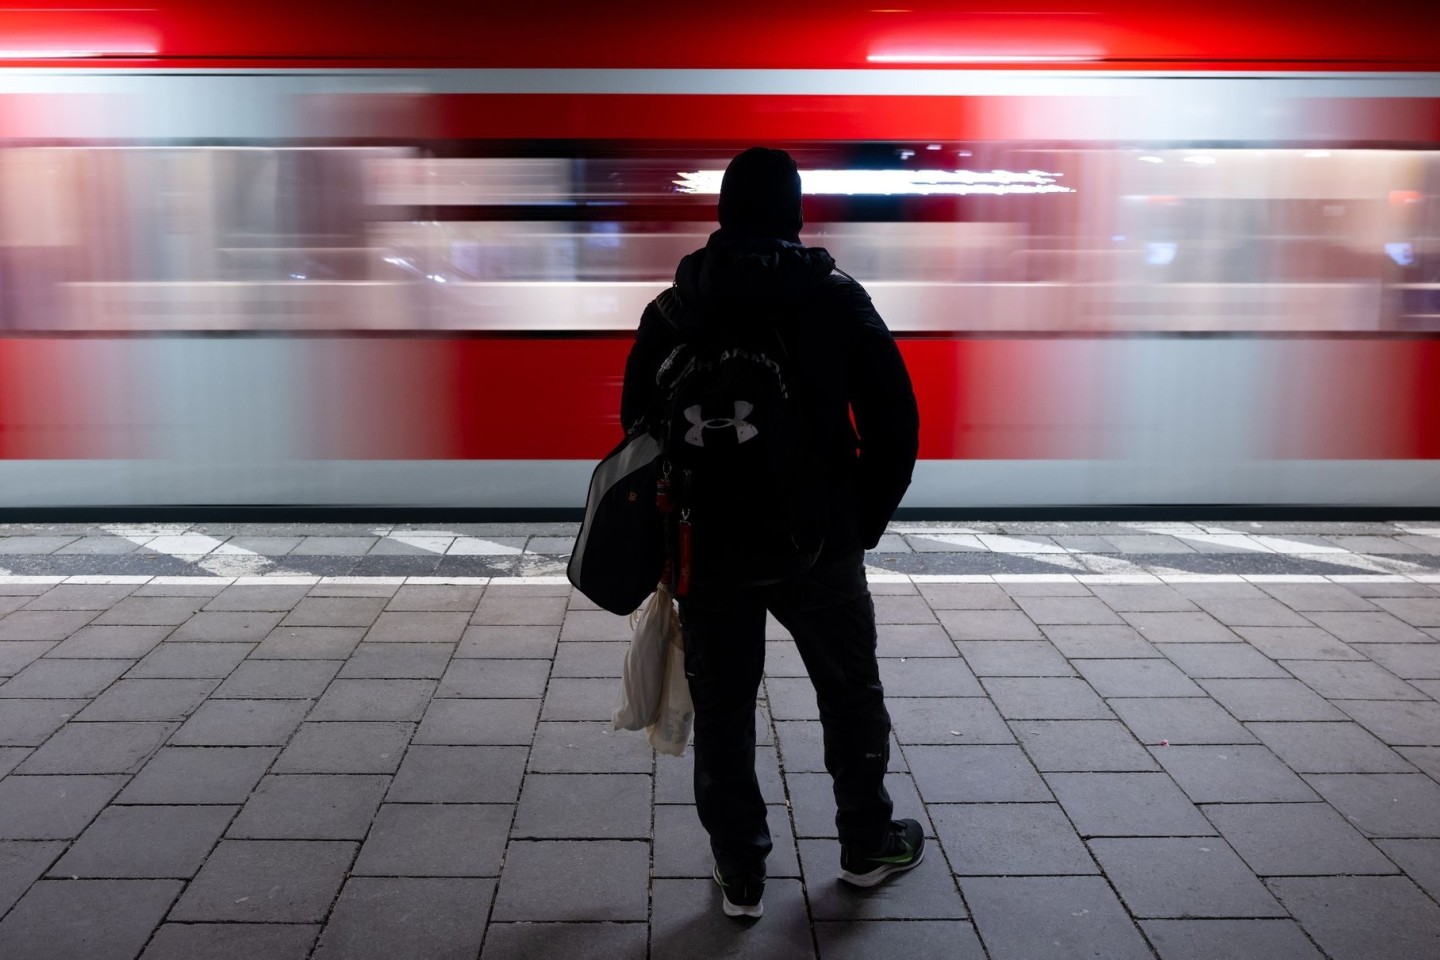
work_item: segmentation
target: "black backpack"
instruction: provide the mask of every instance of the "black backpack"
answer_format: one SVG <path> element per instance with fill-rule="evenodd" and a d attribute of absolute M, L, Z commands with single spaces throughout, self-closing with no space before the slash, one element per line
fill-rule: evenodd
<path fill-rule="evenodd" d="M 690 317 L 676 323 L 686 312 L 673 289 L 662 296 L 661 311 L 680 330 L 682 341 L 661 366 L 656 379 L 665 398 L 655 428 L 661 444 L 662 509 L 667 514 L 667 540 L 676 595 L 685 596 L 691 583 L 748 586 L 777 582 L 804 573 L 813 565 L 822 547 L 826 528 L 826 485 L 819 474 L 820 448 L 817 424 L 795 355 L 795 318 L 778 309 Z"/>

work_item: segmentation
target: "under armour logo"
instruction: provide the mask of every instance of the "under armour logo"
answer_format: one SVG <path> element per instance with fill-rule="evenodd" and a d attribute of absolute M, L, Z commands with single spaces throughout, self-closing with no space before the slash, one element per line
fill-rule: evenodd
<path fill-rule="evenodd" d="M 758 428 L 744 419 L 753 411 L 752 403 L 736 400 L 734 404 L 734 418 L 703 418 L 700 404 L 687 407 L 684 411 L 685 418 L 692 425 L 683 438 L 687 444 L 698 446 L 704 446 L 703 432 L 708 429 L 719 429 L 732 428 L 736 431 L 737 443 L 742 443 L 758 434 Z"/>

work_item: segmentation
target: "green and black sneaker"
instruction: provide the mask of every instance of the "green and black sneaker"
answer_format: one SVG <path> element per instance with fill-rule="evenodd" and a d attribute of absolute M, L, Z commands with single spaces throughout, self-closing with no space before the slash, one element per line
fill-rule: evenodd
<path fill-rule="evenodd" d="M 923 859 L 925 843 L 921 826 L 915 819 L 905 819 L 891 822 L 885 843 L 879 851 L 864 856 L 842 845 L 840 879 L 858 887 L 872 887 L 891 875 L 909 870 L 918 865 Z"/>
<path fill-rule="evenodd" d="M 763 876 L 743 875 L 729 878 L 723 877 L 717 864 L 713 872 L 713 879 L 720 888 L 723 896 L 723 909 L 726 916 L 758 918 L 762 916 L 764 908 L 761 901 L 766 880 Z"/>

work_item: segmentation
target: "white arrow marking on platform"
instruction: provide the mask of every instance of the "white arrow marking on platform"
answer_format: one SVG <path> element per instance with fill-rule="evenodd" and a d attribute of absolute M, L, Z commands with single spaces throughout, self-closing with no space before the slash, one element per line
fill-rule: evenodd
<path fill-rule="evenodd" d="M 385 538 L 403 543 L 410 546 L 433 553 L 444 554 L 456 537 L 452 535 L 444 536 L 408 534 L 395 534 L 391 533 Z"/>
<path fill-rule="evenodd" d="M 223 541 L 200 534 L 178 533 L 155 534 L 156 527 L 134 527 L 112 526 L 103 528 L 108 532 L 128 540 L 152 552 L 164 554 L 194 565 L 216 576 L 228 577 L 257 574 L 274 565 L 272 560 L 252 551 L 232 546 L 233 553 L 210 555 Z"/>

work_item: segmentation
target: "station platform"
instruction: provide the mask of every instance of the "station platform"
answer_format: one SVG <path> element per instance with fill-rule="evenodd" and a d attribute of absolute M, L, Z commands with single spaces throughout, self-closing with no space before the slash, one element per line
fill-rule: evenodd
<path fill-rule="evenodd" d="M 898 815 L 921 819 L 931 844 L 921 866 L 868 892 L 838 882 L 839 856 L 813 694 L 792 642 L 772 623 L 758 720 L 760 778 L 775 844 L 761 921 L 724 918 L 690 789 L 691 759 L 654 755 L 642 735 L 609 728 L 630 624 L 575 595 L 562 575 L 574 524 L 424 526 L 135 524 L 0 526 L 0 957 L 22 960 L 461 958 L 860 958 L 1266 960 L 1394 960 L 1440 956 L 1440 524 L 1259 522 L 1138 524 L 1058 522 L 895 524 L 867 558 L 894 739 L 888 784 Z"/>

